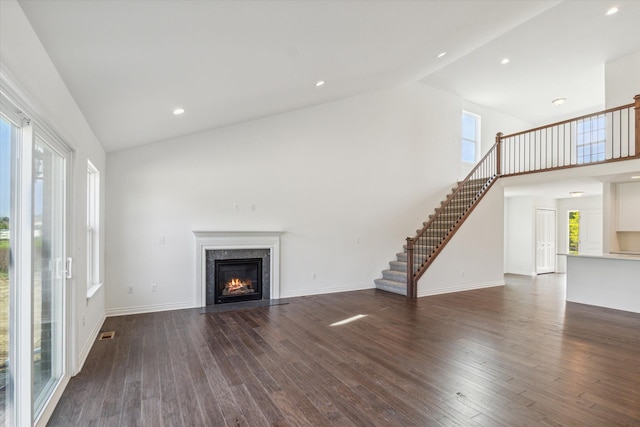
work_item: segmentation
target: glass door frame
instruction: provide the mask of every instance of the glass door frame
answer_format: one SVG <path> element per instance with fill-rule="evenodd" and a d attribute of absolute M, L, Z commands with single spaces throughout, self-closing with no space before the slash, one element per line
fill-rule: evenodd
<path fill-rule="evenodd" d="M 9 354 L 6 417 L 5 422 L 9 425 L 31 425 L 33 421 L 32 399 L 31 394 L 33 346 L 32 323 L 32 266 L 31 262 L 32 252 L 32 176 L 32 151 L 33 129 L 29 121 L 4 93 L 0 93 L 0 103 L 3 117 L 16 128 L 16 136 L 12 143 L 12 158 L 10 217 L 11 221 L 9 279 L 10 294 L 9 321 Z"/>
<path fill-rule="evenodd" d="M 59 220 L 61 228 L 57 236 L 61 240 L 59 250 L 59 259 L 50 266 L 54 275 L 59 275 L 57 283 L 59 288 L 53 298 L 59 298 L 58 328 L 55 338 L 60 341 L 56 347 L 59 353 L 53 355 L 53 359 L 59 361 L 57 368 L 59 375 L 52 381 L 48 381 L 43 391 L 47 391 L 44 396 L 35 396 L 32 388 L 33 407 L 39 411 L 33 413 L 36 422 L 40 419 L 50 403 L 54 394 L 59 389 L 67 371 L 67 332 L 68 318 L 67 314 L 68 309 L 67 274 L 67 265 L 68 217 L 69 207 L 68 198 L 69 172 L 70 168 L 71 152 L 49 132 L 39 126 L 35 126 L 35 133 L 32 144 L 32 157 L 37 145 L 44 145 L 62 160 L 61 172 L 58 178 L 62 180 L 60 191 L 62 199 L 53 201 L 59 211 L 60 216 Z M 34 302 L 36 297 L 32 290 L 32 320 L 35 313 Z M 35 266 L 33 262 L 36 248 L 32 247 L 32 271 Z M 34 387 L 35 369 L 33 366 L 31 383 Z M 32 352 L 32 363 L 34 363 L 34 348 Z M 33 228 L 32 233 L 37 227 L 32 223 Z M 32 200 L 35 200 L 36 195 L 32 194 Z M 32 273 L 32 285 L 35 278 Z M 36 325 L 32 322 L 32 331 Z M 50 339 L 54 340 L 53 333 Z"/>
<path fill-rule="evenodd" d="M 70 376 L 74 341 L 73 331 L 71 331 L 73 305 L 72 294 L 69 290 L 70 275 L 67 271 L 68 250 L 72 235 L 70 217 L 72 204 L 69 196 L 72 192 L 73 151 L 50 131 L 44 122 L 31 123 L 32 114 L 25 114 L 21 105 L 31 106 L 24 99 L 15 88 L 6 86 L 7 80 L 0 79 L 0 110 L 4 118 L 17 127 L 18 136 L 15 145 L 17 159 L 12 159 L 15 169 L 15 180 L 12 184 L 11 211 L 13 224 L 11 228 L 11 245 L 9 329 L 9 358 L 6 425 L 32 426 L 41 424 L 53 410 L 54 396 L 59 395 Z M 33 164 L 36 135 L 64 159 L 62 215 L 62 285 L 61 289 L 62 309 L 60 324 L 62 335 L 60 377 L 53 386 L 39 413 L 34 414 L 33 329 L 34 296 L 33 289 L 34 219 Z"/>

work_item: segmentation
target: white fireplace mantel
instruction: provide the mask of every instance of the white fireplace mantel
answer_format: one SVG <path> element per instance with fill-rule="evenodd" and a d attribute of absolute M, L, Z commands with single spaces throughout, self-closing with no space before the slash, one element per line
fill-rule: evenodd
<path fill-rule="evenodd" d="M 280 257 L 280 237 L 285 233 L 277 231 L 193 231 L 196 241 L 196 306 L 201 307 L 206 306 L 206 250 L 236 249 L 268 249 L 270 253 L 270 299 L 278 299 L 280 295 L 280 281 L 279 277 Z"/>

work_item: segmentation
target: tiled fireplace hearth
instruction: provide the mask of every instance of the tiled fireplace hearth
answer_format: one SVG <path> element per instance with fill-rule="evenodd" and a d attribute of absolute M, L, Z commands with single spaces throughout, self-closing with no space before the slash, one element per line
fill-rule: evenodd
<path fill-rule="evenodd" d="M 201 307 L 228 302 L 261 299 L 279 299 L 280 238 L 282 232 L 253 231 L 249 232 L 227 231 L 194 231 L 196 242 L 196 304 Z"/>

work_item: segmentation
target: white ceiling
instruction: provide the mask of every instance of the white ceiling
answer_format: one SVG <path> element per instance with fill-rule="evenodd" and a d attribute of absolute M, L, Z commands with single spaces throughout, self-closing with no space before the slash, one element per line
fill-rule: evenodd
<path fill-rule="evenodd" d="M 582 197 L 602 196 L 603 192 L 603 183 L 596 179 L 588 177 L 581 178 L 557 180 L 559 181 L 542 182 L 538 181 L 534 183 L 519 185 L 510 185 L 504 188 L 504 193 L 505 197 L 509 197 L 528 196 L 555 199 L 571 198 L 571 192 L 582 192 Z"/>
<path fill-rule="evenodd" d="M 470 101 L 518 116 L 531 122 L 548 121 L 557 116 L 603 107 L 603 62 L 640 49 L 640 1 L 399 1 L 292 1 L 196 1 L 20 0 L 21 6 L 100 142 L 108 152 L 301 108 L 399 84 L 418 81 L 455 93 Z M 569 100 L 560 110 L 549 102 L 560 95 Z M 620 6 L 620 13 L 607 18 L 603 13 L 615 3 Z M 184 107 L 187 113 L 178 117 L 171 115 L 175 107 Z M 504 67 L 499 62 L 506 55 L 512 62 Z M 315 81 L 326 80 L 326 85 L 316 89 Z M 441 51 L 449 52 L 444 58 L 436 58 Z"/>
<path fill-rule="evenodd" d="M 614 1 L 565 1 L 482 46 L 447 66 L 426 76 L 421 82 L 458 94 L 468 100 L 522 118 L 536 125 L 546 124 L 554 121 L 604 109 L 604 64 L 609 61 L 640 50 L 640 1 L 618 2 Z M 551 100 L 566 96 L 567 102 L 559 107 L 552 104 Z M 613 5 L 620 7 L 617 14 L 606 16 L 606 11 Z M 500 60 L 507 56 L 510 60 L 509 65 L 500 65 Z M 633 102 L 634 93 L 629 93 L 629 103 Z"/>
<path fill-rule="evenodd" d="M 572 197 L 570 193 L 575 192 L 582 192 L 582 197 L 603 196 L 604 183 L 619 183 L 640 182 L 636 177 L 640 175 L 640 171 L 630 164 L 623 167 L 628 171 L 612 173 L 600 172 L 591 176 L 586 168 L 579 172 L 574 168 L 570 177 L 563 173 L 559 176 L 553 172 L 520 176 L 515 178 L 507 178 L 500 183 L 504 186 L 504 197 L 530 196 L 551 199 L 563 199 Z"/>

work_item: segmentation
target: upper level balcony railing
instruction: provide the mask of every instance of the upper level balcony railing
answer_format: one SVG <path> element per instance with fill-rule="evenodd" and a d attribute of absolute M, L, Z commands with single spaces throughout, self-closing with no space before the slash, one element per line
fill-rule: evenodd
<path fill-rule="evenodd" d="M 530 173 L 623 160 L 640 156 L 640 95 L 637 95 L 633 103 L 595 113 L 508 135 L 498 134 L 496 138 L 500 153 L 500 175 L 504 176 Z"/>

